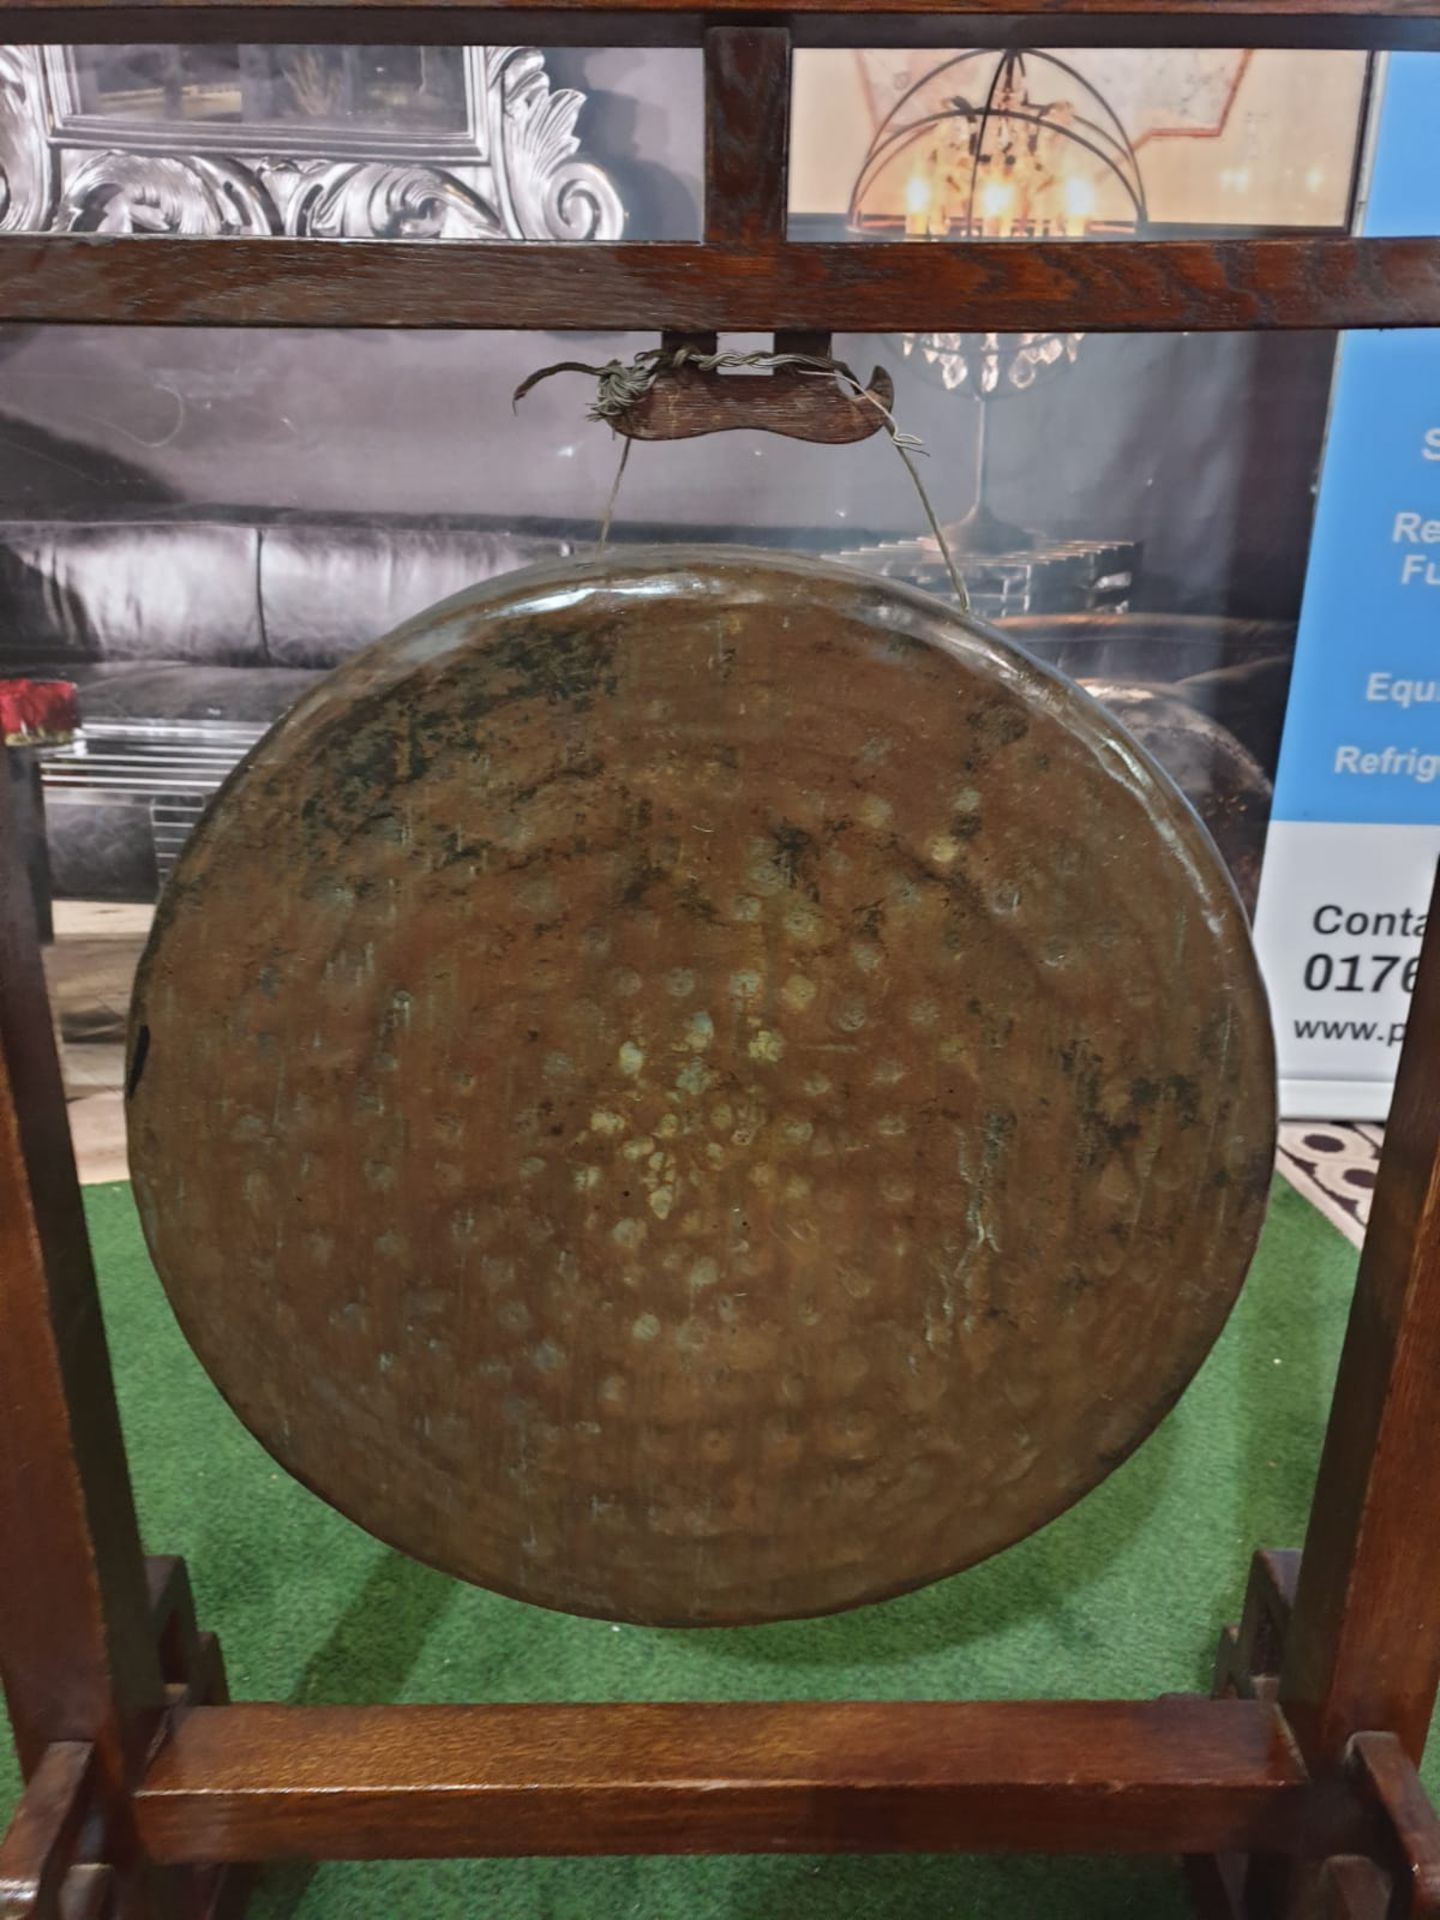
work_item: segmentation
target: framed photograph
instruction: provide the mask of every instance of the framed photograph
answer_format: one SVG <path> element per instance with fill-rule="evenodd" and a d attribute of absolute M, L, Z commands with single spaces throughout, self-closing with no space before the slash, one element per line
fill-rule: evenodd
<path fill-rule="evenodd" d="M 1035 49 L 1024 50 L 804 50 L 797 56 L 790 209 L 795 220 L 917 237 L 1121 237 L 1142 229 L 1151 236 L 1348 229 L 1353 212 L 1370 81 L 1370 57 L 1356 52 L 1212 49 Z M 1025 219 L 1016 218 L 1010 202 L 1035 206 Z M 987 188 L 997 203 L 993 211 L 982 204 Z"/>
<path fill-rule="evenodd" d="M 614 239 L 623 231 L 624 215 L 616 189 L 602 168 L 580 158 L 576 125 L 586 98 L 573 88 L 552 89 L 542 53 L 526 47 L 137 46 L 0 47 L 0 169 L 10 194 L 0 213 L 0 232 L 116 232 L 182 235 L 272 234 L 319 238 Z"/>
<path fill-rule="evenodd" d="M 62 145 L 169 151 L 181 140 L 190 151 L 235 154 L 333 155 L 354 146 L 369 155 L 482 163 L 490 158 L 494 140 L 492 89 L 487 85 L 486 49 L 461 47 L 221 46 L 96 46 L 46 48 L 44 57 L 48 114 L 53 138 Z"/>

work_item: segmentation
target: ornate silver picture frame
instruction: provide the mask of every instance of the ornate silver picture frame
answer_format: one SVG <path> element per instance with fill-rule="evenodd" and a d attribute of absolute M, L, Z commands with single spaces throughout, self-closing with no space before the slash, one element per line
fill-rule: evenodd
<path fill-rule="evenodd" d="M 458 63 L 449 78 L 455 109 L 450 126 L 376 125 L 319 112 L 279 120 L 213 120 L 98 112 L 86 98 L 75 48 L 0 47 L 0 231 L 149 233 L 175 235 L 269 234 L 316 238 L 615 239 L 623 232 L 624 213 L 614 185 L 602 169 L 581 157 L 575 127 L 586 96 L 573 89 L 553 89 L 540 51 L 521 47 L 433 49 L 426 57 Z M 286 49 L 297 60 L 320 50 Z"/>

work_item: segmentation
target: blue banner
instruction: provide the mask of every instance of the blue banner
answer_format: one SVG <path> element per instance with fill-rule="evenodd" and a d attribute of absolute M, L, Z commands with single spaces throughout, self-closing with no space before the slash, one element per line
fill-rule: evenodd
<path fill-rule="evenodd" d="M 1342 345 L 1276 786 L 1274 817 L 1281 819 L 1393 823 L 1440 823 L 1440 334 L 1419 330 L 1349 335 Z M 1440 128 L 1439 72 L 1433 111 Z"/>
<path fill-rule="evenodd" d="M 1276 1020 L 1283 1112 L 1292 1117 L 1381 1118 L 1388 1103 L 1440 839 L 1440 331 L 1398 330 L 1347 335 L 1341 344 L 1255 930 Z M 1406 54 L 1388 60 L 1362 233 L 1371 236 L 1440 233 L 1440 55 Z"/>

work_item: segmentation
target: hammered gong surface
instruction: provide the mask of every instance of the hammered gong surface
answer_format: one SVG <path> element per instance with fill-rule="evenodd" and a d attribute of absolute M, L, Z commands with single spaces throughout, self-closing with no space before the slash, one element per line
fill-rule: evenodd
<path fill-rule="evenodd" d="M 465 1578 L 546 1605 L 640 1621 L 711 1624 L 819 1612 L 890 1594 L 962 1567 L 1025 1535 L 1101 1479 L 1173 1403 L 1220 1329 L 1250 1259 L 1269 1178 L 1275 1122 L 1268 1018 L 1242 915 L 1205 832 L 1165 778 L 1096 704 L 934 601 L 835 567 L 759 554 L 667 549 L 517 575 L 434 609 L 343 667 L 305 699 L 237 771 L 190 842 L 162 905 L 138 983 L 131 1037 L 130 1149 L 136 1190 L 154 1259 L 189 1340 L 242 1419 L 287 1468 L 376 1535 Z"/>

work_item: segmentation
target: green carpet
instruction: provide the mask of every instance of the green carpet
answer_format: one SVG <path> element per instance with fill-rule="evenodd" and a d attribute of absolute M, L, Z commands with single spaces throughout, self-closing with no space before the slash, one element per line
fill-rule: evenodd
<path fill-rule="evenodd" d="M 1251 1546 L 1299 1544 L 1354 1270 L 1354 1251 L 1284 1184 L 1277 1182 L 1264 1239 L 1246 1290 L 1217 1348 L 1180 1406 L 1136 1456 L 1071 1513 L 989 1564 L 912 1596 L 829 1619 L 748 1630 L 645 1630 L 566 1618 L 465 1588 L 385 1550 L 281 1474 L 231 1416 L 184 1346 L 149 1267 L 126 1185 L 90 1189 L 88 1207 L 147 1547 L 187 1556 L 203 1622 L 221 1633 L 236 1696 L 308 1701 L 1134 1696 L 1206 1686 L 1218 1626 L 1237 1614 Z M 442 1920 L 459 1915 L 516 1920 L 909 1920 L 1045 1914 L 1048 1920 L 1162 1920 L 1185 1912 L 1177 1872 L 1166 1862 L 908 1857 L 336 1865 L 267 1875 L 252 1909 L 265 1920 Z M 7 1813 L 17 1785 L 9 1749 L 0 1757 L 0 1813 Z"/>

